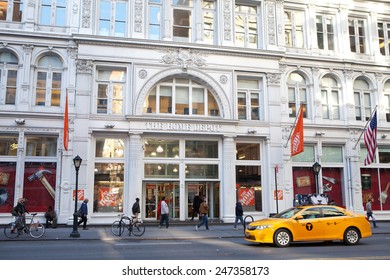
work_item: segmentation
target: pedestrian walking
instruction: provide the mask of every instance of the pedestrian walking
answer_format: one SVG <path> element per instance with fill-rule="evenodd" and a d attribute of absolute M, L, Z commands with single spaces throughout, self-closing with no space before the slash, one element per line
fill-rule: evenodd
<path fill-rule="evenodd" d="M 243 209 L 242 204 L 240 200 L 238 200 L 235 207 L 235 217 L 234 230 L 237 230 L 238 221 L 241 221 L 239 222 L 243 225 L 244 229 L 245 227 L 243 219 Z"/>
<path fill-rule="evenodd" d="M 373 197 L 372 199 L 371 197 L 366 204 L 366 211 L 368 221 L 370 218 L 371 217 L 373 224 L 374 228 L 376 228 L 377 227 L 376 222 L 376 220 L 373 213 L 372 208 L 372 204 L 374 201 Z"/>
<path fill-rule="evenodd" d="M 88 210 L 87 204 L 89 201 L 86 197 L 83 202 L 78 211 L 78 214 L 81 219 L 78 223 L 79 226 L 82 222 L 83 224 L 83 230 L 88 230 L 87 225 L 86 227 L 87 222 Z"/>
<path fill-rule="evenodd" d="M 201 203 L 199 211 L 200 213 L 201 219 L 201 223 L 199 223 L 195 228 L 197 232 L 199 228 L 200 227 L 204 224 L 206 228 L 206 230 L 209 230 L 208 221 L 208 213 L 209 207 L 207 203 L 205 198 L 204 198 L 202 203 Z"/>
<path fill-rule="evenodd" d="M 199 214 L 199 210 L 201 202 L 201 198 L 200 198 L 198 193 L 196 193 L 193 200 L 192 215 L 191 221 L 193 221 L 195 216 L 198 216 Z"/>
<path fill-rule="evenodd" d="M 163 224 L 165 220 L 166 228 L 170 227 L 169 226 L 169 208 L 166 202 L 165 201 L 165 197 L 162 197 L 162 201 L 160 202 L 161 210 L 161 215 L 159 227 L 160 229 L 163 225 Z"/>
<path fill-rule="evenodd" d="M 140 213 L 140 209 L 139 200 L 141 199 L 137 198 L 136 199 L 136 200 L 133 205 L 132 208 L 133 217 L 133 222 L 134 224 L 138 222 L 138 217 Z"/>

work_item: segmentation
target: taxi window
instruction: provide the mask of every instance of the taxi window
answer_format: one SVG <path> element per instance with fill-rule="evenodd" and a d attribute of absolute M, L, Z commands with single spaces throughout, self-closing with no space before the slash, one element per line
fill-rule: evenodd
<path fill-rule="evenodd" d="M 302 214 L 303 218 L 306 219 L 310 219 L 319 218 L 321 217 L 320 210 L 319 208 L 312 208 L 305 210 Z"/>
<path fill-rule="evenodd" d="M 290 208 L 279 213 L 273 216 L 272 218 L 290 218 L 297 213 L 302 210 L 302 209 L 298 207 L 299 208 Z"/>
<path fill-rule="evenodd" d="M 346 216 L 346 214 L 338 209 L 337 208 L 329 207 L 324 207 L 323 210 L 323 216 L 326 217 L 333 217 Z"/>

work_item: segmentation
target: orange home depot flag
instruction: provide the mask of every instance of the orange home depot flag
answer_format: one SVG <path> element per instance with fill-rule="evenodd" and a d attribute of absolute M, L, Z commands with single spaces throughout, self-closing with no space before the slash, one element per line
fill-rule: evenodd
<path fill-rule="evenodd" d="M 66 90 L 66 100 L 65 104 L 64 121 L 64 125 L 63 140 L 64 148 L 67 152 L 68 148 L 69 132 L 69 128 L 68 111 L 68 93 Z"/>
<path fill-rule="evenodd" d="M 304 151 L 304 141 L 303 122 L 303 112 L 302 107 L 299 112 L 298 119 L 291 138 L 291 156 L 294 156 Z"/>

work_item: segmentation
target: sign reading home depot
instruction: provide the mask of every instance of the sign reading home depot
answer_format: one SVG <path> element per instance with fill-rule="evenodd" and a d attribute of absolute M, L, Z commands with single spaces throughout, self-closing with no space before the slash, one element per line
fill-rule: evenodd
<path fill-rule="evenodd" d="M 78 201 L 83 201 L 84 199 L 84 190 L 78 190 L 77 195 L 78 193 L 77 198 Z M 75 193 L 76 193 L 74 189 L 73 192 L 73 199 L 74 201 L 76 196 Z"/>
<path fill-rule="evenodd" d="M 254 188 L 239 188 L 238 191 L 238 196 L 243 206 L 254 206 L 255 202 L 255 193 Z"/>

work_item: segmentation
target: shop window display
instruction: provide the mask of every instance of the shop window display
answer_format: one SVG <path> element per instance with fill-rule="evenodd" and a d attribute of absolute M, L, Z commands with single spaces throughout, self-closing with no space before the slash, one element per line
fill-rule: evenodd
<path fill-rule="evenodd" d="M 33 162 L 25 162 L 24 178 L 23 197 L 27 198 L 26 206 L 29 212 L 46 212 L 48 205 L 54 205 L 55 197 L 57 164 L 54 162 L 45 162 L 41 163 Z"/>
<path fill-rule="evenodd" d="M 237 200 L 241 200 L 244 212 L 249 211 L 262 211 L 262 196 L 261 173 L 261 166 L 236 166 L 236 190 Z"/>
<path fill-rule="evenodd" d="M 95 163 L 94 189 L 94 193 L 93 212 L 123 212 L 123 199 L 124 177 L 124 163 Z"/>
<path fill-rule="evenodd" d="M 12 210 L 14 202 L 15 177 L 16 173 L 16 163 L 8 162 L 0 162 L 0 213 L 10 213 Z"/>

